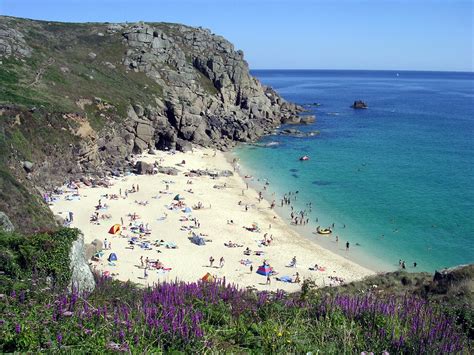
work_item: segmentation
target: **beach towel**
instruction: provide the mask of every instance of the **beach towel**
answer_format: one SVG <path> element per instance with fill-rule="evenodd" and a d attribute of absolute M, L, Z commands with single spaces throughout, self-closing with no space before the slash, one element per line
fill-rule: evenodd
<path fill-rule="evenodd" d="M 244 259 L 240 260 L 240 263 L 243 265 L 247 266 L 253 263 L 252 262 L 252 261 L 248 259 L 244 260 L 242 260 Z"/>
<path fill-rule="evenodd" d="M 165 245 L 164 246 L 169 249 L 176 249 L 177 247 L 177 245 L 175 243 L 171 242 L 167 242 L 163 244 Z"/>
<path fill-rule="evenodd" d="M 284 282 L 291 283 L 293 282 L 291 277 L 289 276 L 283 276 L 276 278 L 278 281 Z"/>

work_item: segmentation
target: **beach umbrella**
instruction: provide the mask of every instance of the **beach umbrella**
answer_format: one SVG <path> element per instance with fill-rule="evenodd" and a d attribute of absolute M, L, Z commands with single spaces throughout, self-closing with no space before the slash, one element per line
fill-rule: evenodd
<path fill-rule="evenodd" d="M 121 230 L 121 225 L 119 224 L 115 224 L 109 229 L 108 233 L 111 234 L 115 235 L 119 233 Z"/>
<path fill-rule="evenodd" d="M 266 276 L 272 273 L 273 272 L 273 268 L 268 265 L 264 265 L 266 264 L 259 266 L 256 273 L 261 275 Z"/>
<path fill-rule="evenodd" d="M 173 200 L 178 201 L 180 200 L 180 196 L 178 193 L 174 198 Z"/>
<path fill-rule="evenodd" d="M 183 211 L 185 213 L 191 213 L 192 211 L 193 210 L 189 207 L 185 207 Z"/>

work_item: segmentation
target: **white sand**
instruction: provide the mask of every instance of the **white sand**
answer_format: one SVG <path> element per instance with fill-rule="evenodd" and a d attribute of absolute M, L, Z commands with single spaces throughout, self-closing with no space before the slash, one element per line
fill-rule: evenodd
<path fill-rule="evenodd" d="M 134 176 L 113 179 L 114 185 L 109 188 L 96 188 L 80 187 L 81 200 L 67 201 L 63 194 L 59 200 L 51 205 L 53 212 L 65 218 L 70 210 L 75 214 L 72 226 L 83 230 L 86 244 L 97 238 L 103 241 L 107 238 L 112 244 L 111 250 L 106 250 L 102 261 L 92 263 L 97 269 L 115 274 L 117 279 L 145 284 L 175 280 L 196 281 L 208 272 L 218 277 L 225 277 L 227 281 L 245 287 L 250 286 L 258 289 L 296 291 L 302 285 L 277 281 L 276 277 L 299 274 L 301 279 L 310 278 L 320 285 L 334 284 L 328 276 L 342 277 L 346 282 L 365 277 L 373 272 L 338 255 L 324 249 L 295 232 L 270 209 L 267 201 L 258 202 L 258 192 L 246 188 L 246 182 L 237 175 L 213 179 L 208 176 L 188 178 L 182 174 L 193 168 L 206 169 L 233 170 L 232 165 L 226 161 L 224 154 L 207 149 L 199 149 L 191 153 L 175 153 L 159 152 L 155 155 L 143 155 L 137 159 L 152 162 L 162 158 L 161 166 L 176 166 L 180 171 L 177 177 L 162 174 Z M 141 217 L 139 221 L 150 226 L 151 234 L 141 239 L 150 241 L 163 240 L 176 243 L 179 249 L 168 249 L 163 246 L 145 250 L 136 245 L 133 250 L 127 249 L 129 236 L 136 235 L 126 228 L 122 232 L 122 236 L 114 236 L 108 233 L 109 228 L 123 219 L 125 227 L 131 222 L 127 215 L 135 212 Z M 189 232 L 180 230 L 181 226 L 191 226 L 193 222 L 179 222 L 182 216 L 195 217 L 200 221 L 200 228 L 193 231 L 205 234 L 212 240 L 202 247 L 189 242 Z M 178 211 L 167 210 L 165 205 L 169 205 L 178 192 L 188 207 L 202 202 L 206 208 L 188 214 Z M 154 260 L 159 259 L 170 271 L 162 274 L 153 269 L 148 270 L 148 277 L 144 279 L 144 270 L 140 266 L 140 256 Z M 111 220 L 101 220 L 100 226 L 89 222 L 100 199 L 110 207 L 103 213 L 112 215 Z M 255 272 L 265 259 L 279 274 L 271 278 L 271 284 L 266 286 L 266 278 Z M 107 199 L 101 195 L 124 193 L 126 189 L 131 189 L 132 184 L 139 185 L 139 192 L 129 194 L 127 198 L 122 197 L 117 200 Z M 274 239 L 270 246 L 258 246 L 258 242 L 267 231 Z M 115 266 L 110 266 L 106 259 L 110 252 L 117 253 L 118 259 Z M 243 226 L 250 226 L 255 222 L 262 228 L 260 233 L 246 231 Z M 165 191 L 164 179 L 174 181 L 169 186 L 169 194 L 159 194 L 159 190 Z M 253 272 L 239 262 L 243 259 L 250 259 L 253 264 Z M 244 246 L 230 249 L 224 245 L 228 240 Z M 315 263 L 325 267 L 325 271 L 309 271 Z M 297 260 L 296 268 L 286 267 L 295 255 Z M 253 251 L 251 256 L 242 254 L 247 246 Z M 226 183 L 227 187 L 218 190 L 212 186 Z M 148 206 L 141 206 L 133 201 L 148 201 Z M 214 256 L 214 267 L 209 267 L 209 256 Z M 256 250 L 265 251 L 263 256 L 253 255 Z M 224 266 L 219 268 L 219 261 L 222 256 L 225 260 Z M 183 160 L 187 161 L 183 167 L 175 165 Z M 169 216 L 164 220 L 158 221 L 166 212 Z M 249 212 L 245 211 L 244 204 L 250 205 Z M 226 224 L 232 218 L 234 225 Z M 184 192 L 191 188 L 194 193 Z M 187 180 L 192 180 L 192 185 L 187 184 Z M 151 197 L 161 196 L 158 200 Z M 238 201 L 244 202 L 240 207 Z"/>

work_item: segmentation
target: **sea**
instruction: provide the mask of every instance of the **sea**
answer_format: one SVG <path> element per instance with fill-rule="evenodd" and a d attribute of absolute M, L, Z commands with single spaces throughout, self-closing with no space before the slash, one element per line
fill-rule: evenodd
<path fill-rule="evenodd" d="M 315 122 L 307 125 L 282 125 L 271 135 L 265 136 L 255 144 L 241 145 L 233 151 L 239 162 L 241 173 L 252 176 L 251 183 L 260 190 L 268 180 L 266 197 L 279 202 L 283 194 L 292 191 L 294 211 L 306 210 L 310 219 L 309 225 L 293 227 L 309 240 L 377 272 L 397 270 L 400 266 L 400 260 L 404 261 L 408 271 L 432 271 L 474 262 L 474 74 L 457 72 L 292 70 L 255 70 L 251 73 L 264 84 L 271 86 L 286 100 L 303 106 L 309 114 L 317 115 Z M 302 137 L 280 135 L 281 130 L 292 128 L 314 135 Z M 317 226 L 326 227 L 334 225 L 333 233 L 327 237 L 314 233 Z M 350 107 L 353 102 L 360 99 L 367 103 L 369 108 L 356 110 Z M 289 208 L 276 208 L 277 213 L 289 221 Z M 305 154 L 311 159 L 304 161 L 298 159 Z"/>

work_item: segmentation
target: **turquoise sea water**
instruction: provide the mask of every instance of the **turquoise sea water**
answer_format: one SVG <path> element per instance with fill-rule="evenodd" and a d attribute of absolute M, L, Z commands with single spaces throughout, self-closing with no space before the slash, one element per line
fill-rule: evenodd
<path fill-rule="evenodd" d="M 311 224 L 308 228 L 298 227 L 307 237 L 340 254 L 376 270 L 391 270 L 397 268 L 399 259 L 405 260 L 410 271 L 415 260 L 418 264 L 417 270 L 431 271 L 445 267 L 474 262 L 474 75 L 469 73 L 413 72 L 365 71 L 268 71 L 253 71 L 263 84 L 271 85 L 287 100 L 303 105 L 318 117 L 312 125 L 291 127 L 306 131 L 320 130 L 320 135 L 306 138 L 298 138 L 274 135 L 265 137 L 258 143 L 262 146 L 246 145 L 237 148 L 234 153 L 241 159 L 242 171 L 261 179 L 269 178 L 271 190 L 277 197 L 288 191 L 298 190 L 297 209 L 307 209 L 306 203 L 312 201 Z M 332 237 L 322 237 L 310 233 L 317 225 L 328 226 L 335 222 L 335 230 Z M 362 99 L 370 105 L 368 110 L 354 110 L 349 107 L 355 99 Z M 304 154 L 311 156 L 309 161 L 301 162 L 297 159 Z M 344 249 L 346 240 L 352 244 L 348 254 Z M 287 217 L 288 212 L 280 209 L 280 213 Z M 316 102 L 321 103 L 318 107 L 308 105 Z M 335 243 L 335 235 L 339 235 L 339 243 Z"/>

